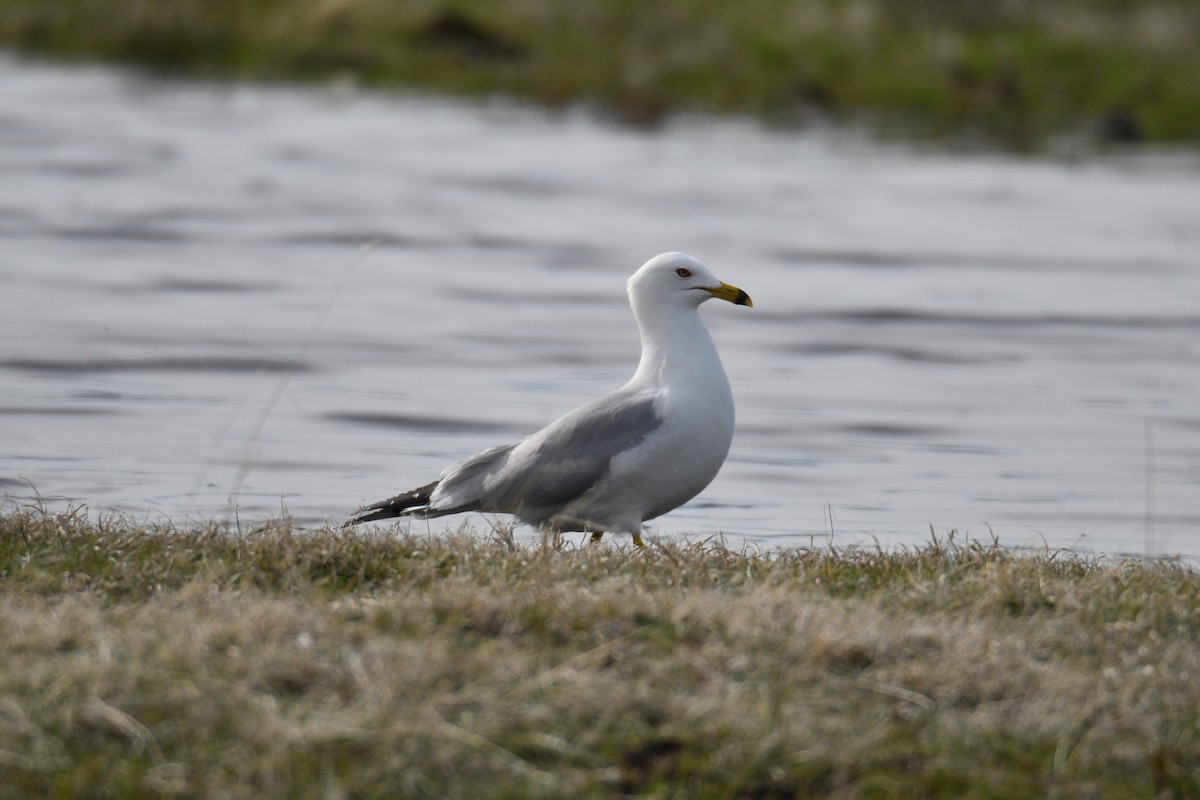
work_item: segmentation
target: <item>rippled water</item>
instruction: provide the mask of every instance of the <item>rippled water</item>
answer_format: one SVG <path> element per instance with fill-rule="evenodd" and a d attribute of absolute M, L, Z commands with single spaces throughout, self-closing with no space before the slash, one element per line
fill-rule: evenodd
<path fill-rule="evenodd" d="M 360 504 L 430 480 L 449 461 L 523 435 L 629 378 L 639 353 L 622 281 L 649 256 L 672 248 L 694 254 L 755 298 L 753 311 L 710 302 L 703 309 L 733 382 L 740 420 L 724 472 L 701 497 L 657 522 L 659 534 L 726 532 L 731 542 L 914 544 L 949 532 L 1016 545 L 1076 546 L 1100 552 L 1200 555 L 1200 167 L 1195 157 L 1161 155 L 1073 162 L 937 154 L 874 145 L 838 132 L 776 134 L 739 121 L 685 120 L 651 133 L 613 128 L 576 114 L 554 117 L 518 108 L 344 91 L 162 83 L 97 69 L 34 66 L 0 62 L 0 490 L 19 503 L 38 491 L 53 508 L 73 503 L 153 519 L 237 518 L 250 523 L 285 509 L 305 523 L 337 519 Z"/>

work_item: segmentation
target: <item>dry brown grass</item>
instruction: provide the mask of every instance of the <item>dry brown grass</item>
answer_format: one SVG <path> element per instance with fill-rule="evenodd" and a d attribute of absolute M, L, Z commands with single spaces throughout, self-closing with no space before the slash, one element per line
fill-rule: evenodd
<path fill-rule="evenodd" d="M 1200 680 L 1200 576 L 1180 564 L 1090 561 L 1063 554 L 1014 555 L 995 546 L 937 544 L 909 553 L 807 551 L 760 554 L 664 542 L 644 553 L 607 546 L 546 550 L 507 546 L 501 537 L 292 530 L 285 521 L 245 535 L 214 529 L 186 531 L 31 510 L 0 515 L 0 796 L 431 797 L 535 797 L 639 795 L 690 797 L 1182 797 L 1200 794 Z"/>

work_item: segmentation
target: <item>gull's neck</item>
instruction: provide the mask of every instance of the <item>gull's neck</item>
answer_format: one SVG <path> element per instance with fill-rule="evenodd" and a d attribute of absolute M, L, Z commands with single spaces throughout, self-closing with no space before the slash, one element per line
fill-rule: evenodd
<path fill-rule="evenodd" d="M 684 383 L 708 389 L 729 391 L 729 386 L 713 341 L 695 306 L 663 304 L 649 309 L 635 301 L 632 305 L 641 337 L 642 353 L 638 368 L 630 382 L 630 386 L 663 388 Z"/>

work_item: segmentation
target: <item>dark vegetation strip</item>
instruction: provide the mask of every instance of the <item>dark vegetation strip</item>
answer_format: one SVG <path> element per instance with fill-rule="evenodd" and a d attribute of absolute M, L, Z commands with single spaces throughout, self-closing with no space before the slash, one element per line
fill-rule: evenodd
<path fill-rule="evenodd" d="M 369 86 L 407 86 L 460 94 L 506 93 L 554 107 L 584 102 L 636 124 L 653 124 L 675 110 L 748 113 L 782 125 L 821 119 L 861 122 L 904 136 L 979 139 L 1018 149 L 1034 148 L 1061 134 L 1115 142 L 1196 142 L 1200 135 L 1200 5 L 1192 0 L 1081 0 L 980 3 L 973 0 L 666 0 L 662 2 L 535 0 L 518 3 L 466 0 L 390 3 L 373 0 L 58 0 L 0 0 L 0 42 L 23 52 L 140 64 L 161 72 L 193 76 L 315 80 L 344 77 Z"/>

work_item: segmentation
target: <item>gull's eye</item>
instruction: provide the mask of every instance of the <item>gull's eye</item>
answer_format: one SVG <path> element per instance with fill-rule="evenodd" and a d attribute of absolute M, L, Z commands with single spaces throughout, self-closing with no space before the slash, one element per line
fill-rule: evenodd
<path fill-rule="evenodd" d="M 682 278 L 686 278 L 691 277 L 692 273 L 689 269 L 681 267 L 675 270 L 677 275 Z"/>

